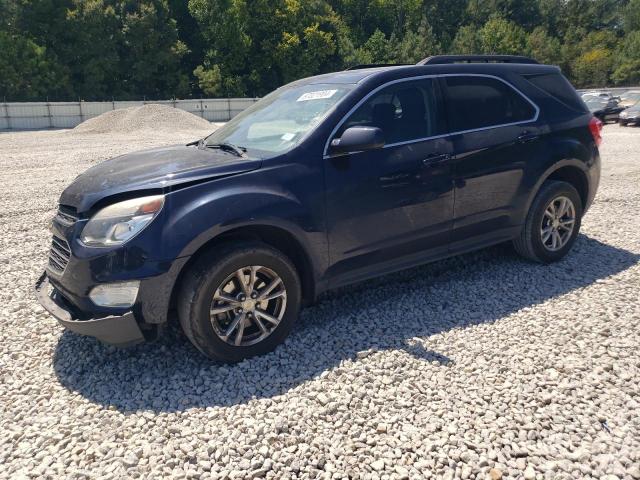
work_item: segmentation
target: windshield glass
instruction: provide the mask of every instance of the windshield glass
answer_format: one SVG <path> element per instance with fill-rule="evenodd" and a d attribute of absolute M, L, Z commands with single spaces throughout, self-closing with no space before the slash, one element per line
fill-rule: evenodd
<path fill-rule="evenodd" d="M 324 119 L 330 111 L 355 85 L 351 84 L 312 84 L 303 86 L 283 87 L 268 95 L 234 118 L 224 126 L 205 139 L 205 146 L 229 143 L 247 150 L 249 154 L 261 157 L 265 157 L 275 153 L 283 153 L 293 148 Z"/>
<path fill-rule="evenodd" d="M 609 102 L 608 101 L 608 100 L 597 97 L 591 97 L 593 98 L 585 99 L 585 102 L 589 109 L 592 111 L 600 109 L 605 108 Z"/>

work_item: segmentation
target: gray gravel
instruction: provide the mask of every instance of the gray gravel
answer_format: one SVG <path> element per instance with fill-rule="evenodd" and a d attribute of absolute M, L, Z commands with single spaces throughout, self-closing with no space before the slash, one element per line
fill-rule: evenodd
<path fill-rule="evenodd" d="M 212 129 L 211 125 L 207 120 L 186 111 L 166 105 L 152 104 L 137 106 L 109 111 L 85 121 L 73 129 L 73 133 L 113 134 L 135 133 L 141 137 L 143 131 L 150 130 L 152 135 L 162 132 L 169 133 L 174 132 L 177 124 L 181 130 L 194 129 Z"/>
<path fill-rule="evenodd" d="M 50 238 L 47 226 L 62 188 L 93 163 L 116 154 L 153 145 L 189 140 L 199 135 L 183 131 L 170 135 L 121 136 L 79 135 L 68 132 L 2 133 L 0 142 L 0 340 L 0 478 L 57 478 L 411 478 L 640 479 L 640 297 L 640 129 L 605 128 L 603 180 L 597 202 L 589 213 L 573 253 L 564 261 L 549 267 L 528 264 L 502 246 L 393 275 L 326 295 L 317 306 L 305 310 L 291 337 L 276 352 L 233 366 L 219 366 L 200 356 L 175 327 L 163 341 L 123 351 L 103 346 L 94 340 L 67 333 L 35 303 L 31 288 L 44 264 Z"/>

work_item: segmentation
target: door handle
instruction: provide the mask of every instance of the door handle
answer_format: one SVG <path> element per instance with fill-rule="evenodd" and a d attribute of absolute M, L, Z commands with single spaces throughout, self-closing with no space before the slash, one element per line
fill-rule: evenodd
<path fill-rule="evenodd" d="M 429 167 L 439 165 L 445 163 L 451 159 L 451 154 L 433 154 L 422 160 L 422 164 Z"/>
<path fill-rule="evenodd" d="M 534 141 L 538 139 L 539 135 L 532 133 L 528 131 L 524 131 L 521 135 L 517 137 L 517 142 L 520 143 L 526 143 Z"/>

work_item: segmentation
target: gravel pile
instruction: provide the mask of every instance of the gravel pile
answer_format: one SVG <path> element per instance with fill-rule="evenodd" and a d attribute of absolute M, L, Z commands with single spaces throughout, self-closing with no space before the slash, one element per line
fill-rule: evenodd
<path fill-rule="evenodd" d="M 144 131 L 168 132 L 196 130 L 201 129 L 211 129 L 211 124 L 207 120 L 180 109 L 158 104 L 147 104 L 147 105 L 132 107 L 110 111 L 85 121 L 73 129 L 73 133 L 132 133 Z"/>
<path fill-rule="evenodd" d="M 0 134 L 0 228 L 0 478 L 223 478 L 502 479 L 640 479 L 640 188 L 640 130 L 606 126 L 601 189 L 571 256 L 548 268 L 523 262 L 506 247 L 498 247 L 393 275 L 326 295 L 317 305 L 306 310 L 289 340 L 274 353 L 233 366 L 215 365 L 198 354 L 175 327 L 163 341 L 123 351 L 104 346 L 91 339 L 64 332 L 35 302 L 31 289 L 44 264 L 50 237 L 47 227 L 62 188 L 97 159 L 156 144 L 186 141 L 198 135 L 145 136 L 137 140 L 116 135 L 73 137 L 57 132 Z"/>

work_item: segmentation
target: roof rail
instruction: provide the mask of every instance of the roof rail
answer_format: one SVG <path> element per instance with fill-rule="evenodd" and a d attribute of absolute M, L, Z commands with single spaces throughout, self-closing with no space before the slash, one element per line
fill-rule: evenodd
<path fill-rule="evenodd" d="M 404 66 L 411 65 L 413 64 L 408 64 L 404 63 L 406 64 L 363 64 L 350 67 L 346 69 L 347 71 L 351 70 L 355 70 L 371 68 L 389 67 L 398 66 Z"/>
<path fill-rule="evenodd" d="M 505 55 L 438 55 L 426 58 L 417 63 L 417 65 L 434 65 L 441 64 L 464 63 L 506 63 L 529 64 L 538 64 L 540 63 L 531 58 L 523 56 Z"/>

